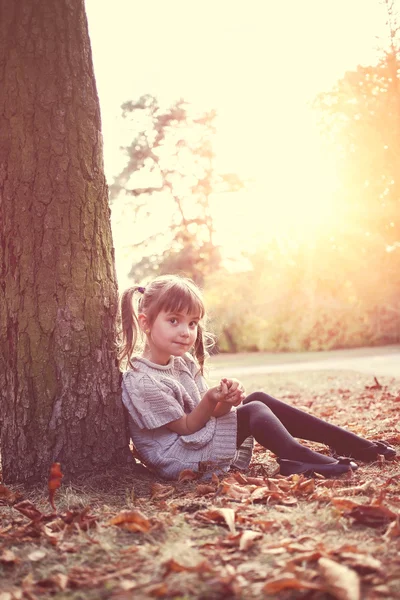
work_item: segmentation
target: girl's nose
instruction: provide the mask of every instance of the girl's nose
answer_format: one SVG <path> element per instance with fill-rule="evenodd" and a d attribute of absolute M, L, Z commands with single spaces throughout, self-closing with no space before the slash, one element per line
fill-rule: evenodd
<path fill-rule="evenodd" d="M 183 325 L 181 329 L 180 334 L 183 337 L 188 337 L 189 335 L 189 331 L 188 326 L 184 325 Z"/>

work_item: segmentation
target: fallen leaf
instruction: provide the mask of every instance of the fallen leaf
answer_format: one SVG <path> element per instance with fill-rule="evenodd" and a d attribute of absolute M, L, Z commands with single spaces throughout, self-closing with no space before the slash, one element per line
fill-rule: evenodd
<path fill-rule="evenodd" d="M 252 502 L 260 502 L 265 500 L 274 499 L 284 499 L 284 494 L 281 490 L 277 491 L 273 491 L 268 487 L 258 487 L 252 492 L 251 497 Z"/>
<path fill-rule="evenodd" d="M 196 565 L 188 566 L 190 565 L 185 565 L 179 562 L 172 558 L 164 562 L 163 564 L 166 570 L 166 574 L 173 572 L 185 572 L 183 571 L 192 572 L 203 572 L 212 570 L 211 569 L 209 564 L 205 559 Z"/>
<path fill-rule="evenodd" d="M 211 493 L 215 493 L 215 488 L 213 485 L 207 484 L 200 484 L 196 486 L 196 495 L 199 496 L 203 496 Z"/>
<path fill-rule="evenodd" d="M 373 527 L 377 527 L 388 524 L 391 521 L 396 519 L 397 515 L 392 511 L 386 507 L 382 506 L 363 505 L 359 505 L 354 507 L 348 512 L 343 515 L 349 517 L 360 523 Z"/>
<path fill-rule="evenodd" d="M 123 528 L 133 532 L 148 532 L 151 528 L 151 524 L 148 518 L 142 513 L 138 510 L 131 510 L 133 511 L 124 510 L 119 513 L 113 518 L 109 521 L 109 525 L 113 525 L 122 526 Z"/>
<path fill-rule="evenodd" d="M 213 508 L 206 510 L 197 512 L 195 516 L 198 520 L 208 523 L 218 522 L 225 521 L 229 529 L 232 534 L 236 534 L 235 523 L 235 511 L 230 508 Z"/>
<path fill-rule="evenodd" d="M 198 479 L 200 475 L 198 472 L 194 472 L 193 470 L 189 469 L 185 469 L 180 472 L 180 473 L 178 477 L 178 482 L 190 481 Z"/>
<path fill-rule="evenodd" d="M 0 504 L 12 505 L 16 502 L 21 498 L 22 498 L 22 494 L 19 492 L 14 492 L 5 486 L 1 484 L 0 485 Z"/>
<path fill-rule="evenodd" d="M 214 485 L 218 486 L 220 482 L 219 483 L 219 479 L 218 477 L 214 472 L 212 475 L 211 481 Z"/>
<path fill-rule="evenodd" d="M 390 524 L 383 537 L 386 539 L 388 539 L 400 536 L 400 518 L 397 518 L 395 521 Z"/>
<path fill-rule="evenodd" d="M 68 582 L 68 576 L 63 573 L 57 573 L 52 576 L 52 578 L 61 591 L 63 591 L 67 588 Z"/>
<path fill-rule="evenodd" d="M 323 576 L 327 584 L 328 591 L 338 600 L 360 600 L 360 580 L 358 575 L 355 571 L 344 565 L 338 563 L 328 558 L 323 557 L 318 560 L 318 565 Z"/>
<path fill-rule="evenodd" d="M 24 500 L 16 504 L 12 507 L 31 520 L 36 522 L 42 520 L 44 515 L 28 500 Z"/>
<path fill-rule="evenodd" d="M 297 578 L 291 575 L 287 575 L 272 579 L 266 582 L 263 587 L 263 591 L 270 593 L 274 593 L 279 592 L 283 590 L 293 589 L 300 590 L 304 589 L 315 590 L 319 590 L 323 589 L 317 584 L 303 580 Z"/>
<path fill-rule="evenodd" d="M 263 534 L 260 532 L 255 531 L 251 530 L 245 530 L 240 537 L 239 545 L 239 549 L 242 551 L 246 551 L 253 545 L 256 540 L 262 538 Z"/>
<path fill-rule="evenodd" d="M 174 493 L 175 489 L 174 486 L 161 484 L 156 482 L 151 485 L 151 493 L 150 500 L 160 500 L 165 499 L 169 497 Z"/>
<path fill-rule="evenodd" d="M 163 598 L 167 596 L 168 592 L 168 587 L 166 583 L 162 582 L 163 583 L 154 584 L 146 588 L 146 590 L 147 594 L 153 597 L 159 598 Z"/>
<path fill-rule="evenodd" d="M 350 552 L 341 552 L 340 555 L 341 559 L 345 560 L 347 565 L 359 572 L 363 573 L 378 572 L 382 571 L 382 562 L 370 555 Z"/>
<path fill-rule="evenodd" d="M 27 558 L 31 561 L 33 562 L 37 562 L 43 559 L 46 555 L 47 554 L 45 550 L 43 550 L 37 549 L 39 550 L 35 550 L 28 554 Z"/>
<path fill-rule="evenodd" d="M 56 462 L 58 463 L 53 463 L 50 469 L 50 475 L 48 483 L 49 495 L 49 502 L 52 507 L 55 512 L 56 508 L 54 502 L 54 496 L 56 491 L 61 485 L 61 480 L 63 476 L 61 469 L 60 463 Z"/>
<path fill-rule="evenodd" d="M 231 499 L 242 500 L 246 499 L 250 497 L 251 493 L 245 486 L 241 486 L 234 483 L 230 484 L 227 480 L 221 482 L 220 491 L 221 495 L 222 494 L 228 495 Z"/>
<path fill-rule="evenodd" d="M 0 557 L 0 563 L 6 564 L 7 565 L 16 564 L 20 563 L 20 559 L 15 555 L 13 551 L 6 549 L 5 549 L 1 552 Z"/>

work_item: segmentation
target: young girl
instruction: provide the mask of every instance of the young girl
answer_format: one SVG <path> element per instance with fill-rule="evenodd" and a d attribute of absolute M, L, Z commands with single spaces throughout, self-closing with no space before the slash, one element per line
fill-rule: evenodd
<path fill-rule="evenodd" d="M 262 392 L 253 393 L 246 397 L 242 384 L 235 379 L 223 378 L 216 387 L 208 388 L 203 376 L 206 334 L 204 330 L 205 311 L 200 290 L 192 281 L 178 276 L 169 275 L 158 277 L 145 287 L 135 286 L 124 292 L 121 302 L 122 336 L 119 358 L 120 364 L 128 367 L 123 376 L 122 398 L 129 415 L 129 426 L 133 443 L 144 463 L 165 479 L 176 479 L 184 468 L 205 473 L 226 471 L 232 466 L 245 470 L 250 464 L 254 440 L 277 455 L 281 475 L 300 473 L 310 475 L 317 473 L 328 477 L 340 475 L 358 466 L 349 458 L 327 456 L 303 446 L 294 437 L 323 443 L 332 447 L 336 453 L 364 461 L 375 460 L 380 453 L 388 459 L 395 457 L 396 451 L 384 442 L 371 442 L 280 401 Z M 138 343 L 144 337 L 141 354 L 135 354 Z"/>

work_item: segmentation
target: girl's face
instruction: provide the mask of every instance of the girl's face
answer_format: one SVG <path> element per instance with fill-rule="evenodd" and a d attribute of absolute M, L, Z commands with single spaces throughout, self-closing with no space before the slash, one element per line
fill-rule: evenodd
<path fill-rule="evenodd" d="M 189 350 L 193 345 L 197 336 L 198 325 L 200 318 L 200 314 L 193 314 L 161 311 L 157 316 L 154 322 L 151 326 L 147 324 L 145 316 L 141 314 L 141 321 L 147 336 L 147 352 L 145 349 L 145 356 L 154 363 L 163 365 L 167 364 L 171 356 L 181 356 Z"/>

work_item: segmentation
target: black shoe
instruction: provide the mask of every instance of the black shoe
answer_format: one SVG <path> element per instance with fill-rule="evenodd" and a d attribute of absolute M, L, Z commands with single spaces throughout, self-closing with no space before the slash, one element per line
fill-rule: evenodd
<path fill-rule="evenodd" d="M 313 476 L 315 473 L 320 474 L 326 477 L 334 477 L 358 468 L 357 464 L 349 459 L 350 458 L 339 457 L 335 463 L 327 463 L 317 464 L 278 458 L 277 461 L 280 466 L 280 474 L 286 476 L 296 474 L 303 474 L 307 476 Z"/>
<path fill-rule="evenodd" d="M 370 462 L 375 461 L 378 457 L 378 455 L 382 455 L 385 459 L 390 461 L 394 459 L 396 455 L 396 450 L 387 443 L 387 442 L 380 440 L 381 441 L 371 442 L 371 444 L 363 448 L 357 450 L 353 450 L 347 454 L 350 458 L 354 458 L 361 461 L 366 462 Z M 336 458 L 336 451 L 333 449 L 332 456 Z"/>

